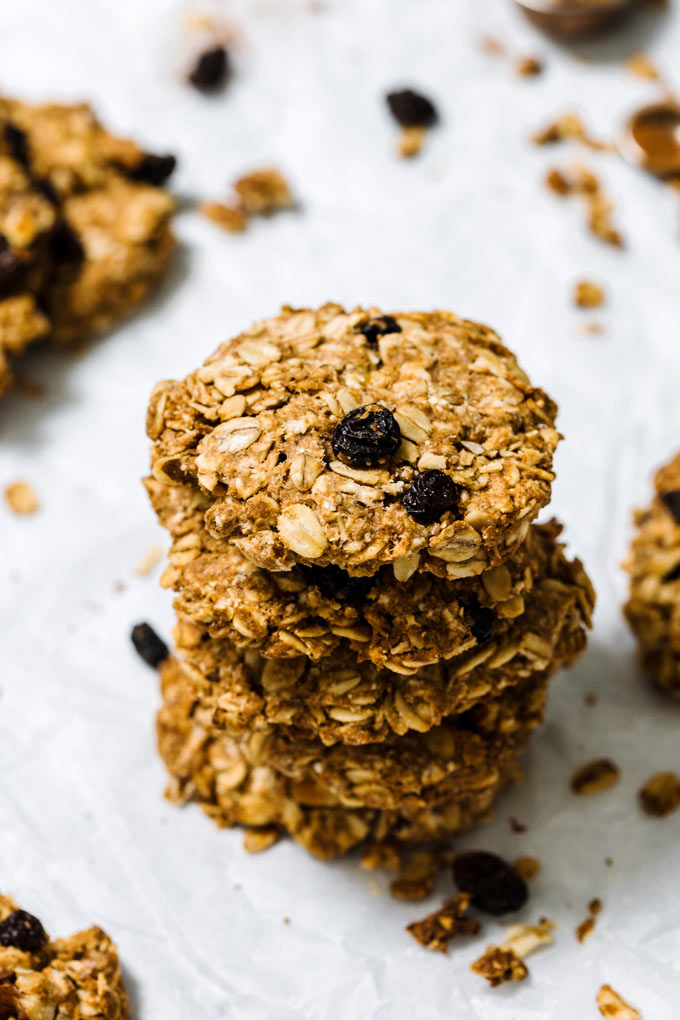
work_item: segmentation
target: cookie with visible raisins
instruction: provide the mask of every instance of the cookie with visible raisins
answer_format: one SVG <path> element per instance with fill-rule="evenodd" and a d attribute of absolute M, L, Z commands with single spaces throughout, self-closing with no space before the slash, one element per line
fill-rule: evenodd
<path fill-rule="evenodd" d="M 37 917 L 17 907 L 11 898 L 0 894 L 0 1016 L 8 1019 L 62 1017 L 66 1020 L 82 1020 L 99 1017 L 109 1020 L 129 1020 L 130 1011 L 115 945 L 102 929 L 95 927 L 63 939 L 51 940 Z"/>
<path fill-rule="evenodd" d="M 347 311 L 332 303 L 315 311 L 286 309 L 225 343 L 183 382 L 161 382 L 153 392 L 148 419 L 155 479 L 166 485 L 186 484 L 207 498 L 204 525 L 214 538 L 233 541 L 248 558 L 269 571 L 287 571 L 296 563 L 319 567 L 336 566 L 353 576 L 371 575 L 386 565 L 403 581 L 420 568 L 450 579 L 470 577 L 505 561 L 525 539 L 531 521 L 550 499 L 553 454 L 558 441 L 555 403 L 532 384 L 493 331 L 447 312 L 386 314 L 375 308 Z"/>
<path fill-rule="evenodd" d="M 680 698 L 680 452 L 671 461 L 657 472 L 655 479 L 655 494 L 650 506 L 635 513 L 636 531 L 629 554 L 624 565 L 630 576 L 630 595 L 625 607 L 625 614 L 638 642 L 640 664 L 662 690 L 674 697 Z"/>

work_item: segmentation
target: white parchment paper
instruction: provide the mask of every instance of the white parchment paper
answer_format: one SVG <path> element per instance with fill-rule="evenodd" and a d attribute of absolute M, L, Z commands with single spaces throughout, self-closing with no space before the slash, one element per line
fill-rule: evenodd
<path fill-rule="evenodd" d="M 58 935 L 98 922 L 116 938 L 140 1020 L 329 1020 L 443 1018 L 462 1020 L 584 1020 L 598 1015 L 593 996 L 608 981 L 652 1020 L 675 1020 L 680 1014 L 680 814 L 659 822 L 641 815 L 635 793 L 653 771 L 680 767 L 680 708 L 651 691 L 633 665 L 633 644 L 620 615 L 626 584 L 618 566 L 629 542 L 631 509 L 649 496 L 651 472 L 680 445 L 680 260 L 678 196 L 611 156 L 583 154 L 615 199 L 626 251 L 610 250 L 586 234 L 577 205 L 554 198 L 541 186 L 545 170 L 581 154 L 569 147 L 537 151 L 526 140 L 530 131 L 568 108 L 581 109 L 595 132 L 610 138 L 630 108 L 657 96 L 657 87 L 624 72 L 622 54 L 643 47 L 678 75 L 680 11 L 639 20 L 628 33 L 593 49 L 585 63 L 536 36 L 504 0 L 327 0 L 319 14 L 301 0 L 235 1 L 217 9 L 241 30 L 233 85 L 220 97 L 205 99 L 183 85 L 175 72 L 183 52 L 182 5 L 171 0 L 19 0 L 0 5 L 0 89 L 26 98 L 92 99 L 107 123 L 181 159 L 174 186 L 185 196 L 220 197 L 239 173 L 273 162 L 289 176 L 303 207 L 232 238 L 188 211 L 177 221 L 184 248 L 172 278 L 149 308 L 80 357 L 53 353 L 33 356 L 27 370 L 49 388 L 44 400 L 12 395 L 0 406 L 0 486 L 22 477 L 36 488 L 43 506 L 37 517 L 18 519 L 0 507 L 0 883 Z M 555 681 L 547 722 L 526 757 L 527 782 L 499 802 L 495 821 L 456 843 L 539 857 L 543 866 L 522 919 L 552 918 L 558 925 L 556 945 L 531 959 L 531 981 L 492 992 L 468 965 L 501 931 L 492 920 L 481 938 L 443 955 L 426 953 L 402 929 L 451 892 L 446 876 L 429 902 L 408 906 L 388 897 L 385 879 L 362 872 L 355 858 L 323 865 L 286 840 L 259 857 L 244 853 L 239 832 L 218 831 L 196 808 L 178 810 L 163 802 L 164 771 L 154 752 L 155 676 L 135 656 L 127 638 L 132 623 L 147 619 L 167 637 L 171 624 L 170 594 L 160 591 L 157 574 L 137 578 L 133 565 L 161 535 L 138 481 L 147 466 L 144 407 L 156 379 L 184 375 L 226 337 L 286 302 L 310 306 L 328 299 L 400 309 L 446 307 L 496 326 L 533 377 L 560 401 L 563 432 L 553 510 L 566 522 L 570 548 L 584 558 L 600 593 L 595 630 L 583 663 Z M 395 133 L 381 96 L 400 84 L 418 86 L 437 101 L 443 117 L 417 162 L 394 157 Z M 568 792 L 572 769 L 605 754 L 622 766 L 621 784 L 599 797 L 579 800 Z M 608 306 L 592 315 L 571 305 L 572 283 L 585 275 L 605 282 Z M 580 946 L 572 933 L 595 895 L 605 904 L 592 939 Z M 513 76 L 512 57 L 543 54 L 546 74 L 529 82 Z M 485 33 L 504 39 L 510 56 L 491 58 L 476 45 Z M 605 335 L 583 336 L 582 323 L 602 321 Z M 528 827 L 524 835 L 510 832 L 511 814 Z M 598 694 L 596 707 L 583 704 L 586 691 Z"/>

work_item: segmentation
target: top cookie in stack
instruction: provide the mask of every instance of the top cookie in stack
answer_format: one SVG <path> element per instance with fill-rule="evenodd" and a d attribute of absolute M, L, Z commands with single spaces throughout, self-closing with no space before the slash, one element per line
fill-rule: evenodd
<path fill-rule="evenodd" d="M 199 799 L 221 822 L 260 825 L 272 820 L 326 855 L 347 849 L 358 833 L 444 834 L 485 815 L 494 793 L 516 773 L 515 756 L 541 719 L 549 675 L 582 651 L 594 596 L 581 564 L 567 562 L 558 541 L 559 526 L 531 524 L 550 497 L 553 453 L 558 441 L 554 403 L 531 383 L 493 331 L 447 313 L 384 315 L 376 309 L 346 311 L 334 304 L 316 311 L 288 309 L 225 344 L 184 382 L 163 382 L 154 389 L 147 424 L 153 447 L 153 475 L 146 483 L 154 508 L 173 540 L 163 584 L 176 590 L 178 660 L 165 678 L 165 705 L 160 718 L 161 750 L 183 796 Z M 265 767 L 271 775 L 267 803 L 259 799 Z M 335 844 L 323 829 L 345 833 Z M 411 765 L 418 746 L 417 779 Z"/>

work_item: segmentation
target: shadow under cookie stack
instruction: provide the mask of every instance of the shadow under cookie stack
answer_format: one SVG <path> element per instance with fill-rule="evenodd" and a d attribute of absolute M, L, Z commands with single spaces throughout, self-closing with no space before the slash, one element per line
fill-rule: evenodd
<path fill-rule="evenodd" d="M 198 802 L 220 826 L 244 825 L 248 849 L 263 849 L 284 830 L 321 858 L 341 854 L 367 839 L 425 842 L 450 835 L 488 817 L 497 792 L 519 777 L 518 756 L 543 717 L 549 678 L 582 652 L 595 596 L 581 563 L 564 558 L 557 523 L 532 523 L 550 498 L 556 407 L 526 376 L 492 330 L 444 312 L 391 315 L 328 304 L 317 311 L 288 309 L 224 344 L 186 381 L 158 383 L 151 398 L 147 430 L 153 442 L 153 474 L 145 481 L 154 509 L 173 540 L 162 584 L 176 591 L 176 652 L 161 665 L 163 704 L 158 717 L 159 749 L 171 775 L 170 799 Z"/>

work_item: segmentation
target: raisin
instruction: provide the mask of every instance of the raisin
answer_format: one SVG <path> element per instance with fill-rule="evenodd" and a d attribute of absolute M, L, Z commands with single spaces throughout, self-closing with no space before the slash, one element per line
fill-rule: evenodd
<path fill-rule="evenodd" d="M 480 910 L 493 915 L 499 915 L 520 909 L 528 899 L 528 888 L 525 881 L 511 865 L 493 853 L 482 851 L 468 851 L 455 856 L 453 864 L 453 875 L 456 885 L 460 891 L 470 894 L 472 903 Z"/>
<path fill-rule="evenodd" d="M 60 203 L 59 197 L 54 187 L 48 178 L 36 178 L 33 182 L 36 188 L 44 198 L 54 206 L 58 206 Z"/>
<path fill-rule="evenodd" d="M 134 627 L 131 634 L 132 643 L 140 656 L 152 669 L 157 667 L 169 656 L 169 649 L 148 623 L 141 623 Z"/>
<path fill-rule="evenodd" d="M 26 169 L 29 165 L 29 148 L 27 136 L 23 130 L 10 123 L 6 123 L 3 130 L 4 138 L 10 152 L 11 157 Z"/>
<path fill-rule="evenodd" d="M 680 490 L 673 490 L 664 493 L 661 495 L 661 499 L 673 517 L 676 523 L 680 524 Z"/>
<path fill-rule="evenodd" d="M 373 468 L 385 462 L 389 456 L 396 452 L 401 442 L 401 434 L 398 424 L 390 411 L 380 404 L 369 404 L 349 412 L 335 428 L 332 435 L 331 444 L 333 452 L 338 459 L 355 468 Z"/>
<path fill-rule="evenodd" d="M 431 469 L 418 474 L 415 478 L 411 486 L 403 495 L 402 502 L 405 509 L 418 523 L 429 524 L 437 522 L 446 511 L 457 509 L 458 505 L 458 488 L 451 478 L 442 471 L 437 469 Z"/>
<path fill-rule="evenodd" d="M 364 335 L 368 343 L 372 345 L 376 345 L 380 336 L 392 333 L 397 333 L 402 332 L 401 328 L 394 318 L 389 315 L 383 315 L 369 320 L 358 326 L 358 331 Z"/>
<path fill-rule="evenodd" d="M 374 584 L 374 577 L 353 577 L 340 567 L 334 564 L 324 567 L 314 565 L 305 567 L 305 572 L 310 584 L 316 586 L 324 599 L 342 599 L 350 603 L 363 603 Z"/>
<path fill-rule="evenodd" d="M 201 53 L 188 77 L 189 82 L 198 89 L 205 91 L 216 90 L 224 84 L 230 75 L 230 63 L 227 51 L 224 46 L 216 46 Z"/>
<path fill-rule="evenodd" d="M 403 127 L 428 127 L 435 123 L 438 117 L 436 108 L 428 98 L 410 89 L 406 89 L 392 92 L 387 95 L 386 100 L 391 113 L 397 122 Z"/>
<path fill-rule="evenodd" d="M 0 924 L 0 945 L 7 947 L 14 947 L 26 952 L 36 952 L 43 948 L 48 939 L 41 922 L 35 917 L 26 911 L 18 909 L 9 914 Z"/>
<path fill-rule="evenodd" d="M 128 174 L 132 180 L 156 186 L 160 186 L 164 184 L 173 172 L 178 162 L 173 154 L 157 155 L 147 152 L 140 161 Z"/>
<path fill-rule="evenodd" d="M 62 220 L 57 225 L 50 236 L 49 243 L 51 254 L 60 262 L 71 264 L 77 264 L 84 259 L 85 253 L 82 245 L 74 230 L 66 221 Z"/>
<path fill-rule="evenodd" d="M 27 269 L 27 265 L 25 261 L 20 258 L 3 235 L 0 235 L 0 295 L 4 294 L 20 283 Z"/>
<path fill-rule="evenodd" d="M 471 627 L 471 631 L 473 636 L 479 645 L 485 645 L 491 638 L 493 633 L 495 620 L 493 611 L 490 608 L 481 606 L 477 600 L 468 607 L 468 611 L 472 620 Z"/>

